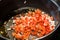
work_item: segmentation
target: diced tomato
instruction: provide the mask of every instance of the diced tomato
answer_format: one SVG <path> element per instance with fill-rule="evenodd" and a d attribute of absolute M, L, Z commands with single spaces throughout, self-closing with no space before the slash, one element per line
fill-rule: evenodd
<path fill-rule="evenodd" d="M 30 11 L 24 16 L 22 14 L 20 18 L 15 17 L 14 21 L 15 19 L 15 24 L 17 25 L 15 25 L 11 28 L 15 31 L 13 32 L 12 33 L 13 37 L 18 38 L 16 39 L 21 40 L 28 39 L 30 35 L 33 35 L 37 37 L 41 37 L 49 33 L 54 29 L 54 26 L 52 26 L 50 24 L 49 18 L 52 22 L 53 18 L 51 15 L 51 17 L 47 14 L 42 14 L 42 11 L 38 9 L 37 8 L 34 12 Z M 49 27 L 51 26 L 51 28 Z M 52 28 L 52 30 L 50 29 Z"/>

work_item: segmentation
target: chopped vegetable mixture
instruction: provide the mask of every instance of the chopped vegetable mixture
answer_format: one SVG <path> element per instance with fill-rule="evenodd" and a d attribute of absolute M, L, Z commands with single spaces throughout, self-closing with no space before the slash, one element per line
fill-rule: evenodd
<path fill-rule="evenodd" d="M 51 32 L 55 27 L 55 22 L 53 17 L 49 15 L 44 12 L 43 13 L 40 9 L 36 9 L 34 12 L 30 11 L 29 10 L 26 14 L 25 12 L 25 15 L 23 15 L 19 14 L 19 17 L 15 16 L 13 20 L 13 24 L 14 22 L 13 26 L 11 26 L 12 31 L 13 29 L 12 36 L 14 37 L 18 40 L 29 40 L 28 37 L 29 39 L 30 35 L 35 36 L 38 38 L 39 38 Z"/>

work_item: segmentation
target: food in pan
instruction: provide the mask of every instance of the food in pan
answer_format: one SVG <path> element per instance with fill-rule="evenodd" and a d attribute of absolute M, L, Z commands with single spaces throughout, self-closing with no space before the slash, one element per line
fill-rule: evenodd
<path fill-rule="evenodd" d="M 13 24 L 11 26 L 10 24 L 10 29 L 7 30 L 14 30 L 12 32 L 12 36 L 18 40 L 34 40 L 34 39 L 39 38 L 45 36 L 45 35 L 50 33 L 51 32 L 55 29 L 55 22 L 53 17 L 44 12 L 39 9 L 35 9 L 34 11 L 29 11 L 25 13 L 21 14 L 21 13 L 15 16 L 14 15 L 12 22 L 13 20 Z M 31 38 L 32 38 L 32 39 L 31 39 Z"/>

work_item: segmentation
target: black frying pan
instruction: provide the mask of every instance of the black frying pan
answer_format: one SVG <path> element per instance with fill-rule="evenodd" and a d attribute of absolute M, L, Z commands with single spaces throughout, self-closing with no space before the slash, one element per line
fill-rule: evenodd
<path fill-rule="evenodd" d="M 56 29 L 59 27 L 60 24 L 59 21 L 60 22 L 60 19 L 59 18 L 60 16 L 59 15 L 58 7 L 53 3 L 51 1 L 46 1 L 48 4 L 47 4 L 45 2 L 43 3 L 43 1 L 41 2 L 39 0 L 36 1 L 33 0 L 31 1 L 31 0 L 28 1 L 28 0 L 27 1 L 26 3 L 24 3 L 25 1 L 23 0 L 22 2 L 19 1 L 17 6 L 18 6 L 18 9 L 16 10 L 9 12 L 13 14 L 8 14 L 8 17 L 7 16 L 5 16 L 7 18 L 7 20 L 10 19 L 12 16 L 16 15 L 16 13 L 20 13 L 21 11 L 25 11 L 26 9 L 29 9 L 29 8 L 40 8 L 42 10 L 50 14 L 50 15 L 52 15 L 54 18 L 56 22 L 56 26 L 55 29 L 50 33 L 42 37 L 37 39 L 37 40 L 39 39 L 43 39 L 44 40 L 45 38 L 53 34 L 54 31 L 56 31 Z M 8 40 L 8 39 L 10 40 L 10 39 L 2 36 L 2 35 L 1 36 L 3 38 Z M 1 22 L 5 22 L 6 20 Z M 19 4 L 23 3 L 22 5 Z M 13 40 L 12 38 L 11 40 Z M 21 7 L 19 8 L 19 7 Z M 45 4 L 44 4 L 45 3 Z M 5 18 L 4 19 L 5 19 Z M 9 24 L 8 24 L 9 25 Z"/>

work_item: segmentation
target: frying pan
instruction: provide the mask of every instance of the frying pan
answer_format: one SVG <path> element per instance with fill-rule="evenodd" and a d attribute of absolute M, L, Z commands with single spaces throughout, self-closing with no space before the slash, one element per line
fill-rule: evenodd
<path fill-rule="evenodd" d="M 9 19 L 13 16 L 18 14 L 22 12 L 24 12 L 29 9 L 34 9 L 38 8 L 42 10 L 50 15 L 54 17 L 54 19 L 56 22 L 55 23 L 56 25 L 54 30 L 48 34 L 40 38 L 35 39 L 35 40 L 39 40 L 40 39 L 44 40 L 49 36 L 50 36 L 56 31 L 60 24 L 59 22 L 60 22 L 59 16 L 60 18 L 60 13 L 57 6 L 51 1 L 45 1 L 45 2 L 42 0 L 42 2 L 41 2 L 38 0 L 37 1 L 31 0 L 33 1 L 29 0 L 21 0 L 23 1 L 18 1 L 17 5 L 18 7 L 18 9 L 14 10 L 12 11 L 14 12 L 10 12 L 13 14 L 9 14 L 8 17 L 6 16 L 8 21 L 8 19 Z M 7 38 L 1 35 L 0 36 L 1 37 L 7 40 L 13 40 L 13 36 L 12 38 L 11 35 L 9 35 L 11 32 L 12 31 L 7 31 L 9 36 L 11 38 Z M 6 24 L 5 28 L 9 28 L 10 24 L 11 26 L 12 20 L 11 20 L 7 23 Z M 47 3 L 46 4 L 46 2 L 47 2 Z M 4 22 L 5 22 L 5 21 L 4 20 Z M 7 25 L 8 25 L 8 26 L 7 27 Z"/>

